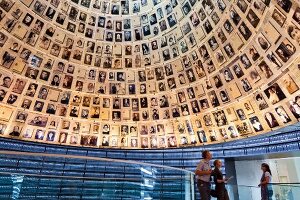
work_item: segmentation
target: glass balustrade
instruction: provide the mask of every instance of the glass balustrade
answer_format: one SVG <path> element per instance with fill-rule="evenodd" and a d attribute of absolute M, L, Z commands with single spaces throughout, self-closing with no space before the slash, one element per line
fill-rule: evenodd
<path fill-rule="evenodd" d="M 17 199 L 22 199 L 26 200 L 37 199 L 74 199 L 135 200 L 178 200 L 192 200 L 199 199 L 199 195 L 194 182 L 194 174 L 189 171 L 166 166 L 145 163 L 125 160 L 82 156 L 35 153 L 17 152 L 7 151 L 0 154 L 0 200 Z M 227 189 L 231 200 L 260 200 L 260 189 L 258 186 L 234 185 L 227 184 Z M 269 185 L 273 191 L 273 200 L 298 200 L 300 195 L 300 184 L 274 183 Z"/>
<path fill-rule="evenodd" d="M 136 178 L 102 178 L 80 177 L 64 177 L 26 174 L 18 174 L 0 173 L 0 199 L 86 199 L 102 199 L 109 200 L 113 199 L 124 200 L 149 200 L 160 199 L 164 200 L 171 199 L 184 199 L 191 200 L 195 198 L 193 187 L 193 176 L 187 173 L 185 176 L 170 178 L 160 178 L 152 176 L 144 167 L 142 171 L 149 175 Z M 231 200 L 260 200 L 260 188 L 256 186 L 234 185 L 227 185 L 227 189 Z M 299 199 L 300 191 L 300 184 L 269 184 L 273 191 L 273 195 L 272 200 L 295 200 Z"/>
<path fill-rule="evenodd" d="M 300 183 L 271 183 L 273 184 L 269 184 L 269 190 L 272 190 L 273 195 L 272 196 L 272 200 L 298 200 L 300 196 Z M 256 186 L 236 185 L 227 185 L 227 189 L 229 193 L 230 199 L 231 200 L 260 200 L 261 198 L 261 194 L 260 187 Z"/>
<path fill-rule="evenodd" d="M 288 184 L 272 184 L 272 188 L 274 192 L 274 199 L 279 200 L 296 200 L 300 198 L 300 184 L 298 183 L 299 184 L 293 183 L 295 184 L 292 183 Z"/>
<path fill-rule="evenodd" d="M 154 199 L 171 200 L 195 200 L 194 183 L 194 174 L 190 171 L 164 166 L 131 161 L 80 156 L 60 155 L 53 155 L 37 153 L 16 153 L 9 152 L 0 155 L 0 161 L 8 166 L 5 170 L 0 169 L 0 200 L 11 199 L 85 199 L 98 199 L 109 200 L 113 199 L 124 200 L 149 200 Z"/>

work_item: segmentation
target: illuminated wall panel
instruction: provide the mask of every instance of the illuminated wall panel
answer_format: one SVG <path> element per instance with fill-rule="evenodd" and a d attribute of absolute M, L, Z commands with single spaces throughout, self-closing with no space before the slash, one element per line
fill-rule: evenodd
<path fill-rule="evenodd" d="M 265 133 L 280 127 L 296 123 L 300 117 L 300 70 L 298 57 L 300 50 L 300 9 L 297 1 L 225 0 L 184 1 L 174 0 L 168 1 L 152 0 L 131 1 L 51 0 L 47 1 L 35 0 L 0 0 L 0 7 L 0 102 L 0 136 L 46 143 L 93 147 L 152 148 L 166 148 L 202 145 L 204 143 L 217 143 Z"/>

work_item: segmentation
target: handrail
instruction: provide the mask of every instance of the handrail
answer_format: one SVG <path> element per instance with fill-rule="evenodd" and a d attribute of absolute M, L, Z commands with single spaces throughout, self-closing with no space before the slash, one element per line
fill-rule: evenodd
<path fill-rule="evenodd" d="M 17 151 L 0 151 L 0 156 L 1 154 L 15 155 L 21 155 L 32 156 L 51 157 L 57 157 L 70 158 L 88 160 L 104 161 L 111 162 L 116 162 L 130 164 L 134 164 L 152 167 L 162 168 L 167 169 L 180 171 L 185 172 L 190 174 L 195 175 L 194 172 L 193 172 L 183 169 L 167 166 L 154 164 L 146 163 L 135 161 L 119 159 L 104 158 L 87 156 L 69 155 L 56 154 L 42 153 L 36 153 Z"/>
<path fill-rule="evenodd" d="M 290 184 L 296 185 L 300 185 L 299 181 L 298 183 L 269 183 L 272 185 L 292 185 Z"/>
<path fill-rule="evenodd" d="M 3 175 L 10 175 L 23 176 L 34 177 L 49 178 L 53 178 L 70 179 L 76 179 L 89 180 L 106 181 L 117 181 L 115 180 L 122 181 L 139 181 L 142 179 L 134 178 L 107 178 L 91 177 L 87 177 L 69 176 L 65 176 L 51 175 L 35 174 L 17 173 L 0 172 L 0 176 Z M 177 176 L 170 178 L 154 178 L 152 179 L 167 180 L 176 180 L 183 179 L 183 177 Z M 143 178 L 151 179 L 151 177 L 140 177 Z"/>
<path fill-rule="evenodd" d="M 269 183 L 269 185 L 283 186 L 290 187 L 300 187 L 300 183 Z M 259 186 L 251 185 L 240 185 L 228 184 L 228 186 L 242 187 L 255 188 L 259 188 Z"/>

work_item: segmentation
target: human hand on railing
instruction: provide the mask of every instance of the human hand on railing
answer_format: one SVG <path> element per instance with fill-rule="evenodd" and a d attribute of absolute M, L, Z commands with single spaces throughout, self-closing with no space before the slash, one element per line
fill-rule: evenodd
<path fill-rule="evenodd" d="M 235 177 L 233 176 L 229 177 L 230 178 L 226 177 L 224 180 L 225 184 L 226 183 L 231 179 Z"/>

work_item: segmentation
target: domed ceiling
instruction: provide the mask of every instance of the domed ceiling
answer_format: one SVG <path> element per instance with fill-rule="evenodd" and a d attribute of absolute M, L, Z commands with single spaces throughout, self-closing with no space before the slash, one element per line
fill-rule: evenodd
<path fill-rule="evenodd" d="M 46 143 L 92 147 L 153 148 L 162 148 L 201 145 L 205 144 L 223 142 L 268 132 L 274 129 L 297 122 L 300 117 L 300 68 L 298 60 L 300 39 L 300 10 L 297 1 L 281 0 L 274 1 L 266 0 L 201 0 L 123 0 L 119 1 L 85 0 L 0 0 L 0 46 L 1 50 L 0 85 L 0 133 L 2 137 L 14 138 Z"/>

